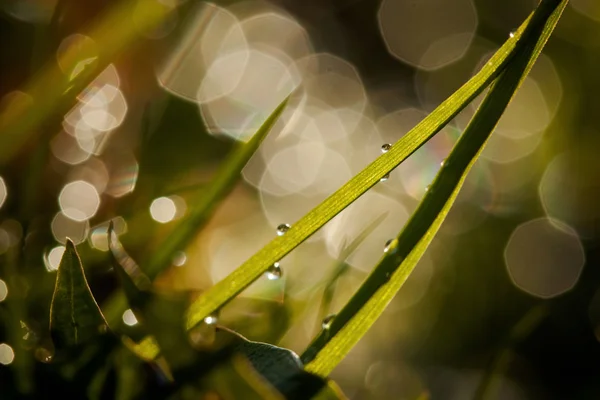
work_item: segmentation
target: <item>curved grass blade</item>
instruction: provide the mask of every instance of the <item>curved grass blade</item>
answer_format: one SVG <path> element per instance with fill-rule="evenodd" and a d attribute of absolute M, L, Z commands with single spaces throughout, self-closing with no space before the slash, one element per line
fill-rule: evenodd
<path fill-rule="evenodd" d="M 72 347 L 87 341 L 105 332 L 107 328 L 107 324 L 89 288 L 79 256 L 72 241 L 67 238 L 66 249 L 61 260 L 58 270 L 55 289 L 53 295 L 50 312 L 50 329 L 53 341 L 57 349 L 61 348 Z"/>
<path fill-rule="evenodd" d="M 218 205 L 231 191 L 238 180 L 242 170 L 279 118 L 286 106 L 289 99 L 289 95 L 276 108 L 247 143 L 240 143 L 223 164 L 210 185 L 200 187 L 194 199 L 189 202 L 192 206 L 186 218 L 175 228 L 146 266 L 141 266 L 144 271 L 152 279 L 171 263 L 172 258 L 176 251 L 183 249 L 210 218 Z"/>
<path fill-rule="evenodd" d="M 177 226 L 146 266 L 141 268 L 150 278 L 154 277 L 170 264 L 173 254 L 177 251 L 184 248 L 209 219 L 218 205 L 231 191 L 241 175 L 241 171 L 255 152 L 262 141 L 270 131 L 287 105 L 288 100 L 292 93 L 277 107 L 253 136 L 249 142 L 239 144 L 233 152 L 227 158 L 211 183 L 197 188 L 196 200 L 192 201 L 193 205 L 188 217 Z M 104 303 L 103 307 L 109 321 L 116 320 L 125 307 L 125 300 L 122 293 L 117 292 Z"/>
<path fill-rule="evenodd" d="M 440 130 L 480 93 L 500 74 L 516 51 L 522 47 L 521 35 L 529 23 L 531 16 L 523 24 L 494 55 L 482 69 L 409 132 L 393 145 L 389 151 L 378 158 L 329 197 L 293 225 L 285 235 L 277 237 L 260 250 L 226 278 L 215 285 L 194 302 L 189 309 L 187 322 L 188 328 L 193 327 L 234 297 L 264 273 L 273 263 L 277 262 L 378 182 Z M 372 144 L 377 148 L 381 144 Z"/>
<path fill-rule="evenodd" d="M 384 256 L 371 274 L 326 330 L 319 335 L 302 356 L 302 360 L 307 363 L 307 371 L 323 376 L 328 375 L 358 341 L 381 314 L 409 276 L 441 225 L 452 205 L 470 169 L 477 159 L 490 135 L 507 106 L 543 48 L 555 26 L 568 0 L 547 0 L 540 3 L 522 39 L 524 44 L 507 68 L 495 82 L 470 123 L 449 156 L 413 215 L 399 235 L 387 248 Z"/>
<path fill-rule="evenodd" d="M 7 105 L 5 109 L 0 111 L 0 165 L 4 165 L 14 157 L 22 146 L 29 141 L 34 134 L 42 134 L 40 127 L 52 115 L 64 115 L 75 102 L 78 94 L 111 62 L 124 50 L 141 37 L 142 33 L 155 27 L 173 10 L 159 1 L 147 1 L 125 0 L 120 2 L 94 24 L 86 33 L 95 45 L 88 49 L 94 56 L 77 54 L 78 46 L 73 47 L 62 59 L 62 70 L 53 58 L 38 75 L 22 89 L 26 96 L 21 96 Z"/>
<path fill-rule="evenodd" d="M 376 218 L 355 238 L 347 245 L 342 246 L 343 250 L 339 258 L 339 260 L 334 266 L 333 271 L 324 289 L 320 307 L 321 320 L 326 317 L 334 295 L 335 285 L 342 276 L 347 272 L 350 267 L 346 261 L 358 247 L 374 230 L 387 216 L 390 212 L 385 212 Z"/>

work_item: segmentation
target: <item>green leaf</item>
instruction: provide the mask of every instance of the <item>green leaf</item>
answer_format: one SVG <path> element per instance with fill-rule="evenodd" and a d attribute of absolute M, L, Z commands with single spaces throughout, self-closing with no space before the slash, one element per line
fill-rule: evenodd
<path fill-rule="evenodd" d="M 54 343 L 57 349 L 74 346 L 85 342 L 99 335 L 107 330 L 107 324 L 91 292 L 85 277 L 83 267 L 72 240 L 67 239 L 66 248 L 61 260 L 58 270 L 55 289 L 53 295 L 50 313 L 50 329 Z"/>
<path fill-rule="evenodd" d="M 496 80 L 468 126 L 449 156 L 413 215 L 399 235 L 387 248 L 384 256 L 371 274 L 326 330 L 321 333 L 302 356 L 303 361 L 308 362 L 305 370 L 326 377 L 360 339 L 381 314 L 409 276 L 441 225 L 452 205 L 470 169 L 477 159 L 495 126 L 518 88 L 536 60 L 554 28 L 568 0 L 544 0 L 538 7 L 520 40 L 523 44 L 502 75 Z"/>
<path fill-rule="evenodd" d="M 425 118 L 414 128 L 393 145 L 389 151 L 381 156 L 292 226 L 283 236 L 276 237 L 226 278 L 218 283 L 206 292 L 191 305 L 188 314 L 188 327 L 194 326 L 234 297 L 255 280 L 259 278 L 273 263 L 277 262 L 373 186 L 439 131 L 501 73 L 512 55 L 523 46 L 520 39 L 524 29 L 528 24 L 529 18 L 507 41 L 481 70 Z"/>
<path fill-rule="evenodd" d="M 289 95 L 276 108 L 247 143 L 239 143 L 235 150 L 231 153 L 218 171 L 212 182 L 208 187 L 200 186 L 195 195 L 189 202 L 191 206 L 185 219 L 179 223 L 147 264 L 141 268 L 152 278 L 171 264 L 172 257 L 178 251 L 184 249 L 197 233 L 206 223 L 222 200 L 230 193 L 239 179 L 242 170 L 279 118 L 286 106 L 289 99 Z"/>
<path fill-rule="evenodd" d="M 228 400 L 240 399 L 257 400 L 285 400 L 278 392 L 262 379 L 258 373 L 253 368 L 250 362 L 241 355 L 235 355 L 227 362 L 215 368 L 207 375 L 205 379 L 207 387 L 214 390 L 219 394 L 221 398 Z"/>
<path fill-rule="evenodd" d="M 166 267 L 170 265 L 173 256 L 177 251 L 184 249 L 197 232 L 203 227 L 220 203 L 230 192 L 234 187 L 240 176 L 243 168 L 270 131 L 287 105 L 288 100 L 292 93 L 285 99 L 276 108 L 247 143 L 240 142 L 224 162 L 211 183 L 196 188 L 197 193 L 194 200 L 190 201 L 191 206 L 187 218 L 181 221 L 158 250 L 146 264 L 142 269 L 150 278 L 154 278 Z M 125 302 L 121 293 L 117 293 L 108 299 L 103 308 L 110 321 L 117 320 L 122 312 Z M 120 250 L 115 254 L 121 254 Z M 120 248 L 116 245 L 115 250 Z"/>

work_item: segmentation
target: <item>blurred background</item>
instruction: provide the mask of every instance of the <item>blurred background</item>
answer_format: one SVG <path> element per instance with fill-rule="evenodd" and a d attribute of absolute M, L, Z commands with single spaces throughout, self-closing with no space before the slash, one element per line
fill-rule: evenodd
<path fill-rule="evenodd" d="M 242 179 L 190 246 L 173 255 L 172 267 L 156 278 L 158 288 L 198 294 L 220 280 L 276 236 L 279 224 L 292 224 L 381 154 L 381 145 L 394 143 L 452 93 L 468 80 L 534 9 L 536 1 L 448 0 L 351 0 L 193 1 L 161 0 L 170 11 L 158 27 L 146 31 L 80 93 L 76 107 L 43 123 L 39 137 L 0 170 L 0 370 L 19 360 L 20 345 L 9 334 L 11 299 L 28 299 L 19 321 L 34 348 L 42 339 L 57 269 L 67 236 L 77 244 L 93 291 L 101 304 L 117 285 L 108 263 L 106 232 L 110 219 L 130 255 L 142 265 L 185 217 L 191 196 L 208 183 L 236 142 L 248 140 L 271 112 L 294 88 L 299 88 L 279 121 L 244 169 Z M 592 0 L 571 0 L 552 38 L 489 141 L 443 227 L 411 277 L 377 323 L 331 375 L 350 399 L 483 398 L 516 399 L 600 399 L 600 228 L 599 108 L 600 3 Z M 391 174 L 280 262 L 281 273 L 265 275 L 222 310 L 218 321 L 252 339 L 277 344 L 301 353 L 321 327 L 322 318 L 341 309 L 379 259 L 386 241 L 398 234 L 476 108 L 477 100 Z M 4 0 L 0 5 L 0 110 L 12 102 L 36 102 L 23 88 L 46 63 L 69 66 L 73 56 L 84 70 L 104 49 L 85 33 L 90 24 L 117 3 L 105 0 Z M 386 215 L 354 252 L 342 260 L 347 245 L 382 215 Z M 115 320 L 120 330 L 135 332 L 137 322 L 130 310 Z M 26 249 L 20 262 L 11 262 L 14 248 Z M 130 14 L 132 27 L 145 15 Z M 341 261 L 348 267 L 334 280 Z M 65 67 L 64 74 L 79 74 Z"/>

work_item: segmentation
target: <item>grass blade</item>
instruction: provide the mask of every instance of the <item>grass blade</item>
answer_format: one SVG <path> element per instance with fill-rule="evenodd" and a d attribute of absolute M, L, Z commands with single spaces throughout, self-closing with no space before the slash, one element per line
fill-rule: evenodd
<path fill-rule="evenodd" d="M 323 292 L 320 308 L 321 317 L 324 318 L 327 314 L 333 298 L 336 284 L 343 275 L 349 270 L 350 266 L 346 261 L 363 242 L 380 224 L 387 216 L 390 212 L 384 212 L 370 223 L 366 227 L 363 231 L 346 246 L 342 246 L 343 250 L 339 257 L 339 261 L 335 263 L 333 270 Z"/>
<path fill-rule="evenodd" d="M 183 249 L 210 218 L 218 205 L 231 191 L 238 180 L 242 170 L 279 118 L 286 106 L 289 99 L 289 95 L 276 108 L 247 143 L 240 143 L 220 168 L 211 184 L 207 187 L 201 185 L 195 198 L 189 202 L 193 205 L 187 217 L 175 228 L 146 266 L 141 266 L 144 271 L 152 279 L 171 263 L 172 258 L 176 251 Z"/>
<path fill-rule="evenodd" d="M 507 41 L 481 70 L 396 143 L 389 151 L 381 156 L 292 226 L 283 236 L 277 237 L 243 264 L 226 278 L 219 282 L 193 303 L 188 312 L 188 327 L 193 327 L 239 293 L 246 287 L 261 276 L 273 263 L 277 262 L 378 182 L 384 176 L 390 172 L 440 130 L 501 73 L 509 59 L 522 45 L 521 36 L 529 23 L 530 17 Z M 379 147 L 379 143 L 373 145 Z"/>
<path fill-rule="evenodd" d="M 126 252 L 119 240 L 117 235 L 114 231 L 113 221 L 111 219 L 108 229 L 108 240 L 111 259 L 111 263 L 125 294 L 130 307 L 136 311 L 143 310 L 150 297 L 151 282 L 147 276 L 143 274 L 135 262 Z"/>
<path fill-rule="evenodd" d="M 273 112 L 253 136 L 249 142 L 239 144 L 225 161 L 210 184 L 197 187 L 196 200 L 192 201 L 193 206 L 189 214 L 173 231 L 152 258 L 142 265 L 141 270 L 151 279 L 157 276 L 165 267 L 169 266 L 175 252 L 184 248 L 209 219 L 218 205 L 231 191 L 241 175 L 241 171 L 281 115 L 287 104 L 290 94 Z M 124 308 L 125 302 L 122 293 L 117 292 L 102 305 L 109 322 L 117 319 Z"/>
<path fill-rule="evenodd" d="M 50 312 L 50 329 L 56 349 L 75 346 L 101 334 L 108 326 L 92 294 L 87 282 L 79 256 L 72 241 L 67 238 L 66 249 L 61 260 L 58 270 L 55 289 L 53 295 Z"/>
<path fill-rule="evenodd" d="M 499 78 L 495 81 L 486 97 L 433 182 L 430 188 L 413 215 L 397 238 L 392 242 L 378 265 L 352 298 L 332 322 L 329 328 L 321 333 L 302 356 L 303 361 L 308 362 L 305 370 L 323 376 L 327 376 L 365 333 L 387 306 L 409 276 L 441 225 L 452 205 L 470 169 L 477 159 L 490 135 L 507 106 L 543 48 L 555 26 L 568 0 L 547 0 L 541 2 L 523 36 L 523 46 Z"/>

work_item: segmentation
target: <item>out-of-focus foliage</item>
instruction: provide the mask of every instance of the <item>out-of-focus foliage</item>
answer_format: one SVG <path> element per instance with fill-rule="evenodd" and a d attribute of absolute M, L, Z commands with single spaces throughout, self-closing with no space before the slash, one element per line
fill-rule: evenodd
<path fill-rule="evenodd" d="M 281 242 L 291 239 L 298 221 L 381 154 L 392 160 L 394 144 L 477 72 L 536 6 L 534 1 L 448 0 L 274 1 L 132 1 L 9 0 L 0 5 L 0 141 L 9 138 L 0 155 L 0 398 L 62 394 L 72 398 L 199 398 L 277 397 L 282 393 L 264 379 L 264 371 L 234 345 L 245 338 L 301 353 L 321 330 L 342 309 L 380 259 L 385 243 L 402 229 L 483 98 L 477 98 L 433 138 L 387 176 L 375 176 L 369 191 L 287 255 L 290 248 L 256 271 L 257 280 L 188 333 L 183 331 L 184 309 L 278 235 Z M 600 18 L 593 1 L 571 0 L 551 40 L 493 133 L 435 238 L 404 286 L 372 328 L 330 375 L 349 398 L 597 398 L 600 312 L 598 260 L 598 206 L 597 58 Z M 130 305 L 114 293 L 121 286 L 109 254 L 109 223 L 131 259 L 144 269 L 196 207 L 201 190 L 210 191 L 218 171 L 239 144 L 252 136 L 282 100 L 298 87 L 262 145 L 242 170 L 243 182 L 238 182 L 198 233 L 168 257 L 141 305 Z M 77 246 L 91 290 L 111 329 L 92 342 L 59 353 L 50 333 L 50 306 L 61 258 L 68 252 L 67 236 Z M 135 354 L 136 345 L 150 334 L 163 351 L 160 357 L 146 360 Z M 322 396 L 339 396 L 332 382 L 302 373 L 290 382 L 312 382 Z M 44 111 L 22 119 L 32 108 Z M 383 214 L 387 216 L 374 227 L 368 227 Z M 349 255 L 347 245 L 359 242 Z"/>

